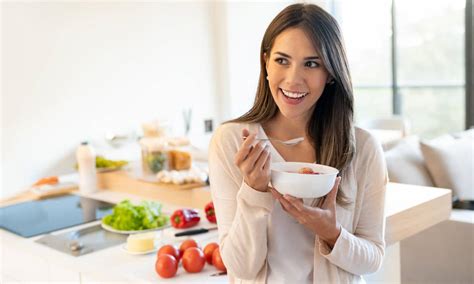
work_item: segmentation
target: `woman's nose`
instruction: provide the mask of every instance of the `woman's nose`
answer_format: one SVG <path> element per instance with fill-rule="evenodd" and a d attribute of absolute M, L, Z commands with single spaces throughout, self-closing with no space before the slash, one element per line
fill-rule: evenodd
<path fill-rule="evenodd" d="M 297 66 L 294 65 L 287 69 L 286 79 L 286 83 L 290 85 L 292 85 L 299 84 L 303 82 L 303 73 L 301 69 Z"/>

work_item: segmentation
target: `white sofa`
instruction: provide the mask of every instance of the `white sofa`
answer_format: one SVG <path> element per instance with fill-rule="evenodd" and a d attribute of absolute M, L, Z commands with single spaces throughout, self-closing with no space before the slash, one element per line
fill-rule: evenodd
<path fill-rule="evenodd" d="M 448 188 L 453 190 L 453 196 L 457 199 L 474 200 L 474 159 L 473 155 L 474 147 L 474 128 L 467 131 L 451 135 L 447 135 L 428 141 L 421 140 L 414 136 L 409 136 L 396 141 L 383 144 L 390 180 L 394 182 Z M 402 283 L 474 283 L 474 210 L 453 209 L 450 219 L 424 231 L 401 242 L 400 250 L 401 258 L 401 277 Z"/>

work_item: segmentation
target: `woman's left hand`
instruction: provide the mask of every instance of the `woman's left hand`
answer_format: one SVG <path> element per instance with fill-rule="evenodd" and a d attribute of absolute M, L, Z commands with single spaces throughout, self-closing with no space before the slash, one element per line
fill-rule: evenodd
<path fill-rule="evenodd" d="M 324 240 L 332 248 L 340 234 L 341 229 L 336 219 L 336 197 L 341 177 L 337 177 L 334 185 L 331 191 L 325 196 L 321 206 L 319 208 L 308 206 L 303 203 L 303 200 L 289 195 L 283 195 L 273 188 L 270 189 L 273 195 L 280 203 L 283 209 L 298 221 L 298 222 L 318 235 L 320 239 Z"/>

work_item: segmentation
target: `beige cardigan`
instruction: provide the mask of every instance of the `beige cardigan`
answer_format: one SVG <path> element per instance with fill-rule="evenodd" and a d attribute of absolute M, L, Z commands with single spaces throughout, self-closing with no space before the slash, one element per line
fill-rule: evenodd
<path fill-rule="evenodd" d="M 353 202 L 347 209 L 337 205 L 337 219 L 342 227 L 341 233 L 332 250 L 321 240 L 315 237 L 313 283 L 355 283 L 364 282 L 361 275 L 376 272 L 381 265 L 384 254 L 384 229 L 385 225 L 384 210 L 385 191 L 388 180 L 385 162 L 380 144 L 366 131 L 355 127 L 356 152 L 347 174 L 341 182 L 342 189 Z M 249 129 L 251 133 L 259 131 L 259 137 L 266 135 L 259 124 L 246 124 L 228 123 L 219 127 L 211 140 L 209 154 L 209 168 L 212 198 L 214 203 L 217 217 L 221 254 L 228 271 L 231 283 L 265 283 L 267 278 L 267 231 L 268 221 L 275 201 L 270 192 L 258 192 L 245 184 L 238 168 L 234 163 L 234 156 L 242 142 L 241 133 L 243 128 Z M 281 156 L 270 146 L 273 162 L 282 161 Z M 296 244 L 288 244 L 289 248 Z"/>

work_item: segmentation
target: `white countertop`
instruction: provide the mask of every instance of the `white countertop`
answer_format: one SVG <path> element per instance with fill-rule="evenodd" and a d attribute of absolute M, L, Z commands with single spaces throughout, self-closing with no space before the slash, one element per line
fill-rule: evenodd
<path fill-rule="evenodd" d="M 92 281 L 99 282 L 109 282 L 113 281 L 128 282 L 165 282 L 184 283 L 195 282 L 199 283 L 210 282 L 227 283 L 227 276 L 209 277 L 213 273 L 218 271 L 208 264 L 201 273 L 189 274 L 180 266 L 176 277 L 168 279 L 161 279 L 154 270 L 155 254 L 143 255 L 131 255 L 122 250 L 121 245 L 112 247 L 78 257 L 71 256 L 34 242 L 42 236 L 30 238 L 23 238 L 0 229 L 0 251 L 2 255 L 0 269 L 3 284 L 9 281 L 66 281 L 79 283 Z M 433 225 L 449 218 L 451 202 L 450 190 L 397 184 L 390 183 L 388 187 L 386 201 L 386 213 L 387 223 L 386 234 L 387 246 L 396 243 Z M 103 190 L 86 196 L 97 199 L 115 203 L 127 198 L 134 202 L 142 200 L 141 196 L 110 190 Z M 208 233 L 192 236 L 203 247 L 209 242 L 217 240 L 217 231 L 212 231 Z M 96 222 L 57 232 L 54 234 L 73 230 L 100 223 Z M 171 212 L 177 207 L 163 203 L 163 211 Z M 202 216 L 201 221 L 202 227 L 206 227 L 206 220 Z M 181 240 L 174 240 L 180 244 Z"/>
<path fill-rule="evenodd" d="M 199 282 L 228 283 L 226 276 L 211 277 L 209 275 L 218 271 L 213 266 L 206 264 L 202 272 L 193 274 L 187 273 L 180 264 L 177 274 L 174 278 L 166 279 L 160 278 L 155 271 L 154 266 L 156 258 L 156 252 L 145 255 L 132 255 L 126 252 L 118 245 L 95 252 L 77 257 L 60 252 L 35 242 L 40 236 L 29 238 L 23 238 L 4 230 L 0 230 L 0 249 L 2 257 L 2 262 L 0 266 L 3 283 L 19 281 L 58 281 L 87 282 L 91 281 L 106 282 L 118 281 L 123 282 L 169 282 L 180 283 Z M 87 196 L 106 201 L 116 203 L 126 198 L 136 201 L 142 200 L 139 196 L 108 191 L 101 191 Z M 212 241 L 217 241 L 217 231 L 212 231 L 208 233 L 192 236 L 202 247 Z M 175 229 L 170 228 L 163 234 L 167 236 L 166 243 L 179 244 L 187 237 L 178 238 L 170 237 Z M 55 234 L 71 231 L 101 223 L 96 221 L 87 224 L 55 232 Z M 200 227 L 213 227 L 210 223 L 201 216 Z M 177 208 L 164 205 L 163 209 L 168 212 Z"/>

